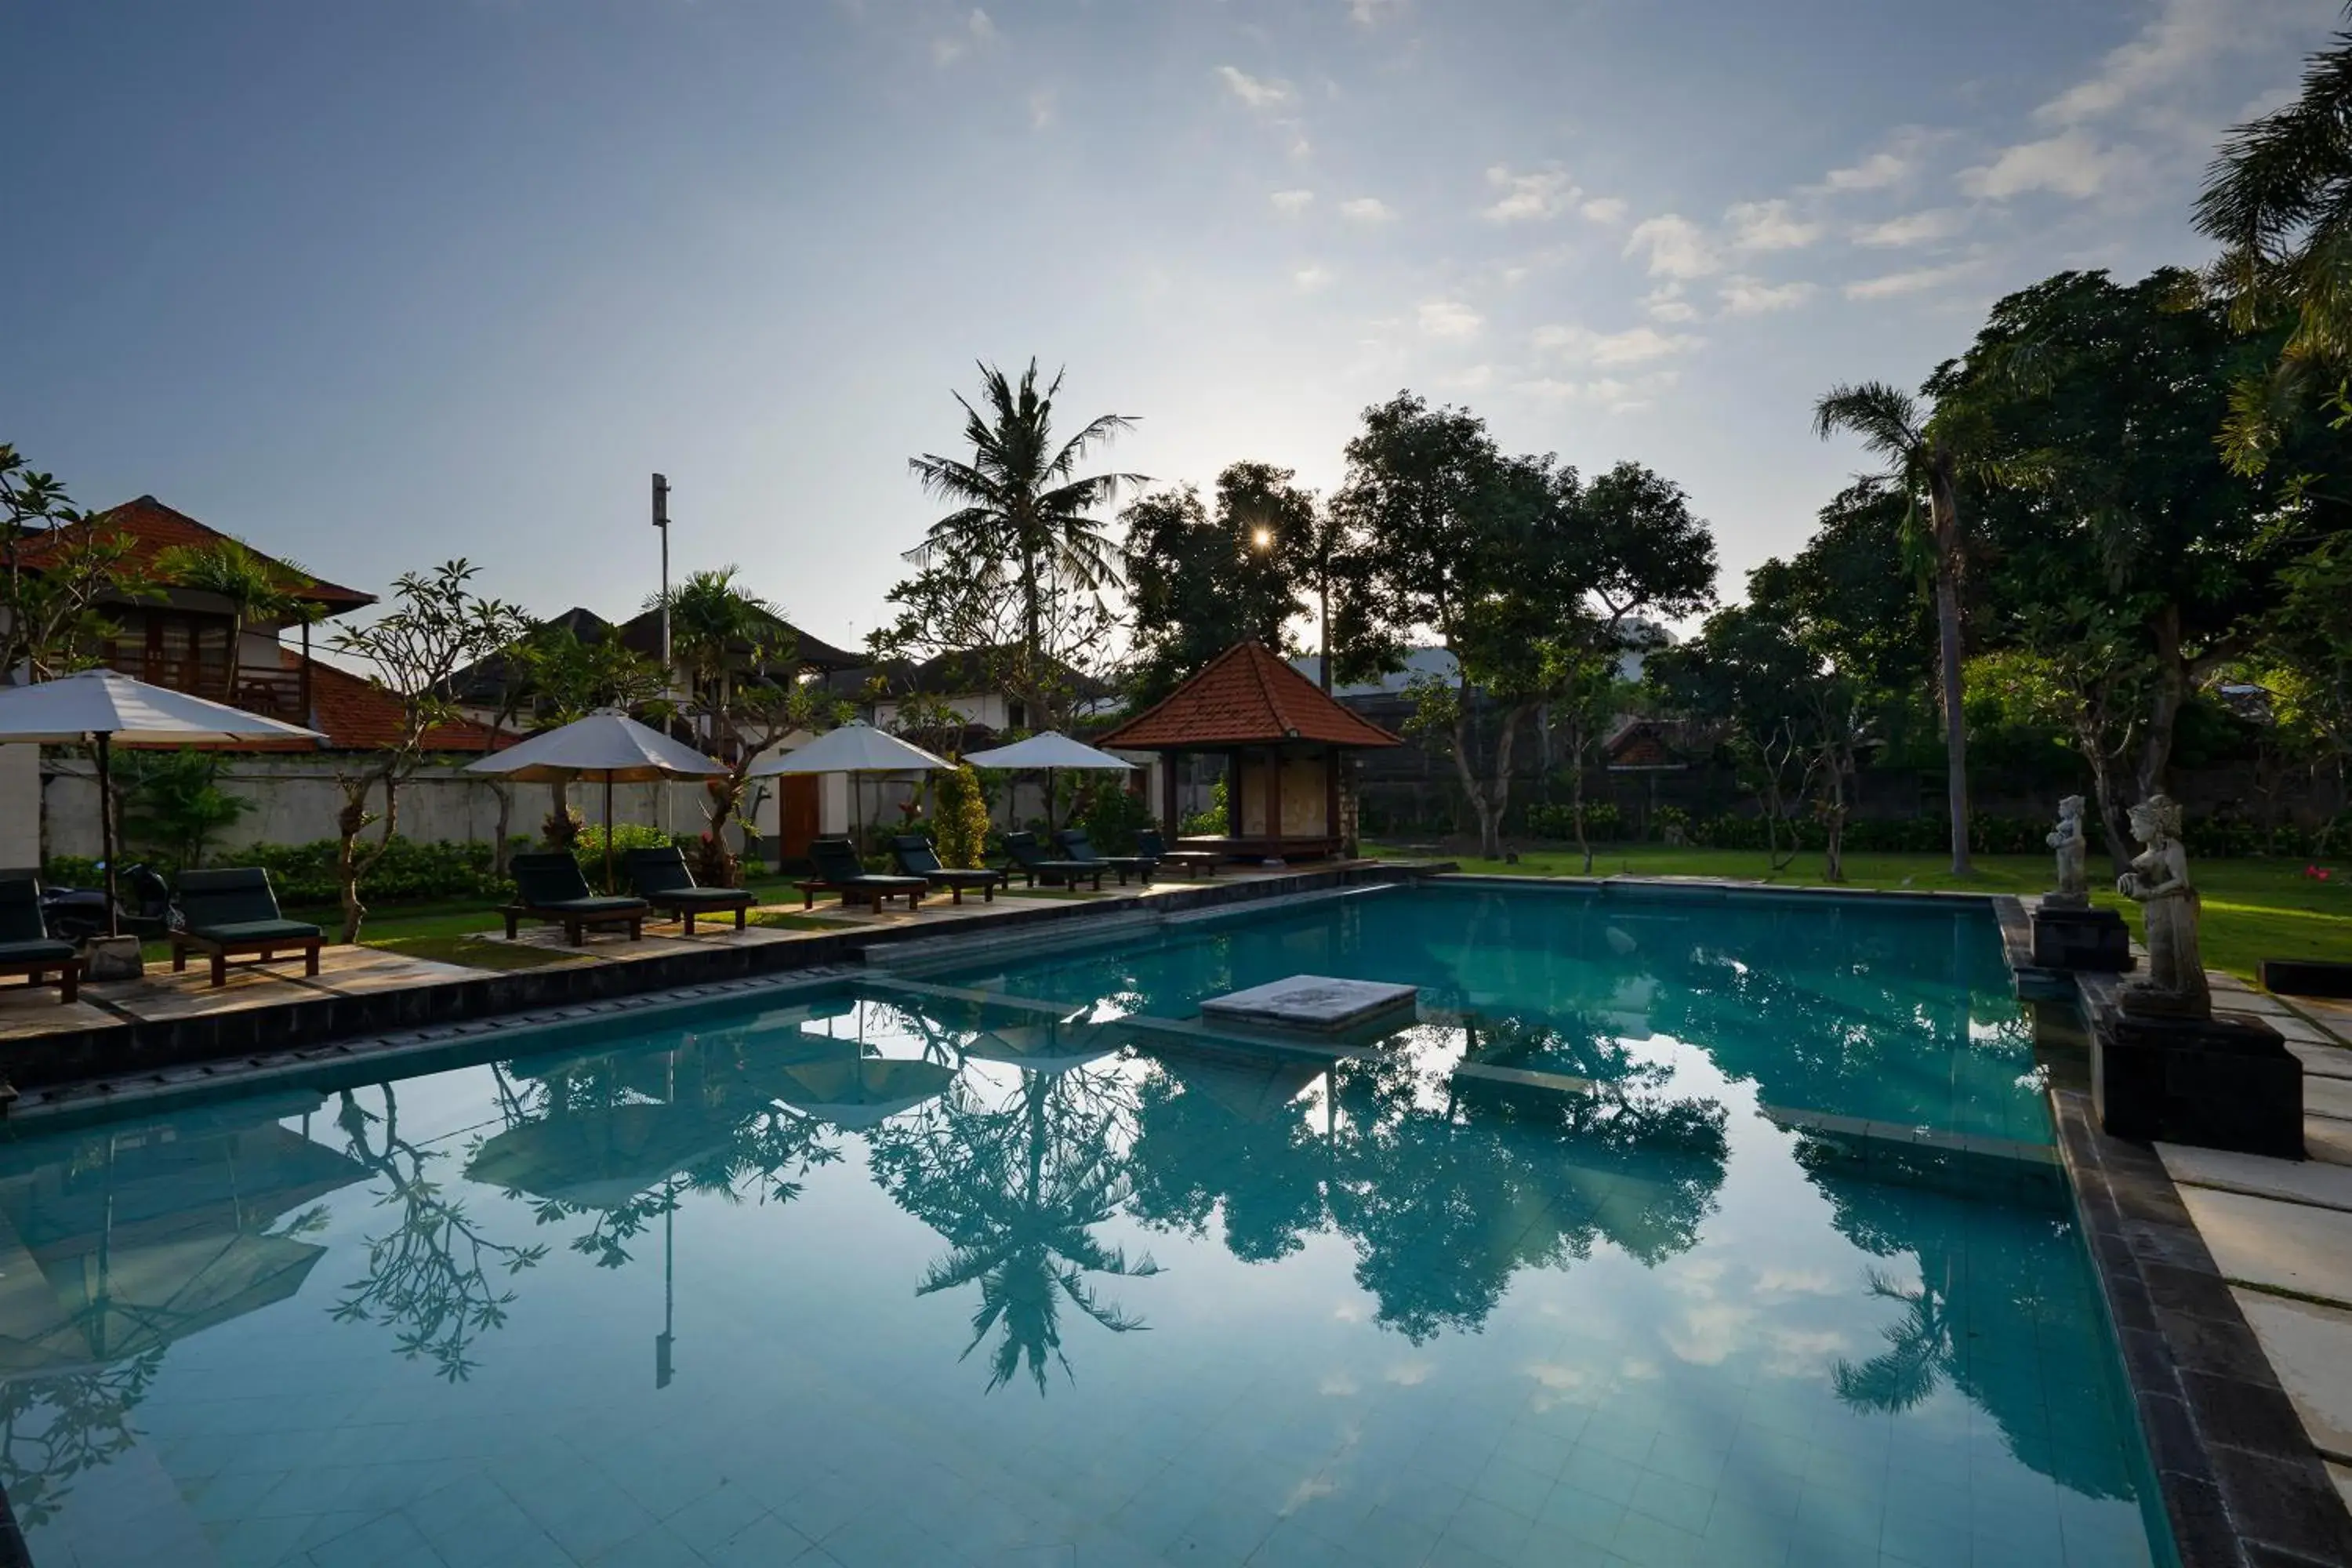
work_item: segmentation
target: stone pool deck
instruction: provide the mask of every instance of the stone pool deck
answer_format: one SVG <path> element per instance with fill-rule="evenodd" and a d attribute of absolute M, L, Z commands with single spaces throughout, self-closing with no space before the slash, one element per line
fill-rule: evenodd
<path fill-rule="evenodd" d="M 621 934 L 593 934 L 576 950 L 552 927 L 528 928 L 513 940 L 556 960 L 520 968 L 473 968 L 360 946 L 331 945 L 322 952 L 320 975 L 304 977 L 299 963 L 233 969 L 226 985 L 214 990 L 200 967 L 180 973 L 154 965 L 142 980 L 84 985 L 79 1003 L 61 1005 L 55 990 L 0 989 L 0 1066 L 17 1095 L 7 1114 L 23 1117 L 91 1107 L 135 1092 L 233 1075 L 257 1065 L 344 1055 L 340 1043 L 425 1027 L 538 1012 L 704 984 L 769 977 L 861 961 L 870 949 L 916 943 L 992 942 L 1040 926 L 1056 928 L 1246 902 L 1354 884 L 1409 880 L 1450 867 L 1351 860 L 1276 869 L 1229 868 L 1212 879 L 1171 879 L 1091 894 L 1001 893 L 994 901 L 928 900 L 920 910 L 851 911 L 819 904 L 824 928 L 700 926 L 691 938 L 656 925 L 635 942 Z M 472 939 L 493 950 L 508 940 L 494 934 Z M 796 900 L 767 910 L 801 916 Z"/>
<path fill-rule="evenodd" d="M 2231 977 L 2215 975 L 2216 1007 L 2259 1014 L 2281 1032 L 2305 1065 L 2306 1161 L 2300 1163 L 2161 1143 L 2156 1149 L 2233 1297 L 2347 1505 L 2352 1507 L 2352 1003 L 2273 996 L 2253 991 Z"/>

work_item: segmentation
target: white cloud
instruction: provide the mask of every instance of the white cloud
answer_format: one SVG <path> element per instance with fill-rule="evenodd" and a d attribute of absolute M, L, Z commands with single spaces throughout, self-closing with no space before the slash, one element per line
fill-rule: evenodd
<path fill-rule="evenodd" d="M 1580 209 L 1582 216 L 1596 223 L 1612 226 L 1622 221 L 1628 210 L 1626 202 L 1622 198 L 1604 197 L 1585 202 Z"/>
<path fill-rule="evenodd" d="M 1958 208 L 1929 209 L 1857 227 L 1850 236 L 1854 245 L 1882 248 L 1903 247 L 1952 237 L 1965 226 L 1969 216 Z"/>
<path fill-rule="evenodd" d="M 1528 174 L 1514 174 L 1507 166 L 1497 164 L 1486 170 L 1487 184 L 1500 193 L 1497 201 L 1484 210 L 1484 216 L 1492 221 L 1506 222 L 1550 219 L 1563 215 L 1582 194 L 1557 166 Z"/>
<path fill-rule="evenodd" d="M 1537 348 L 1558 353 L 1566 360 L 1602 366 L 1619 366 L 1641 363 L 1685 353 L 1700 345 L 1703 340 L 1687 334 L 1664 333 L 1646 325 L 1604 334 L 1579 325 L 1549 325 L 1537 329 L 1532 341 Z"/>
<path fill-rule="evenodd" d="M 1719 269 L 1721 263 L 1702 228 L 1677 215 L 1669 214 L 1639 223 L 1631 233 L 1623 254 L 1629 257 L 1647 251 L 1647 271 L 1653 276 L 1686 279 L 1706 276 Z"/>
<path fill-rule="evenodd" d="M 1814 284 L 1803 280 L 1771 286 L 1751 277 L 1735 276 L 1726 280 L 1718 291 L 1727 315 L 1746 316 L 1778 312 L 1801 306 L 1817 291 Z"/>
<path fill-rule="evenodd" d="M 1277 212 L 1289 216 L 1296 216 L 1307 211 L 1313 205 L 1314 194 L 1310 189 L 1289 189 L 1270 193 L 1269 200 Z"/>
<path fill-rule="evenodd" d="M 1484 391 L 1490 387 L 1494 382 L 1495 368 L 1492 364 L 1481 363 L 1440 377 L 1438 384 L 1447 391 L 1471 393 Z"/>
<path fill-rule="evenodd" d="M 1696 320 L 1699 314 L 1696 309 L 1683 298 L 1683 286 L 1678 283 L 1669 283 L 1647 295 L 1643 300 L 1644 311 L 1654 319 L 1673 323 L 1685 323 Z"/>
<path fill-rule="evenodd" d="M 1773 251 L 1798 248 L 1810 245 L 1822 232 L 1820 224 L 1798 219 L 1787 200 L 1775 199 L 1767 201 L 1737 203 L 1727 209 L 1725 217 L 1732 232 L 1731 244 L 1743 251 Z"/>
<path fill-rule="evenodd" d="M 1027 100 L 1033 130 L 1041 132 L 1049 128 L 1055 123 L 1056 113 L 1056 94 L 1053 89 L 1042 88 L 1032 92 Z"/>
<path fill-rule="evenodd" d="M 1417 310 L 1419 328 L 1425 335 L 1443 338 L 1466 338 L 1476 334 L 1484 324 L 1484 318 L 1468 306 L 1455 300 L 1443 300 L 1423 302 Z"/>
<path fill-rule="evenodd" d="M 994 42 L 1000 35 L 985 10 L 975 8 L 968 16 L 961 35 L 941 35 L 932 39 L 931 51 L 934 64 L 944 68 L 972 48 Z"/>
<path fill-rule="evenodd" d="M 1842 292 L 1850 300 L 1875 300 L 1908 295 L 1932 289 L 1972 271 L 1976 264 L 1971 260 L 1944 266 L 1897 272 L 1846 284 Z"/>
<path fill-rule="evenodd" d="M 1303 291 L 1314 291 L 1322 288 L 1332 279 L 1333 275 L 1328 268 L 1319 264 L 1310 264 L 1297 270 L 1293 275 L 1294 284 Z"/>
<path fill-rule="evenodd" d="M 1908 176 L 1913 167 L 1910 160 L 1889 152 L 1874 153 L 1856 164 L 1830 171 L 1822 183 L 1822 188 L 1834 193 L 1884 189 L 1897 184 Z"/>
<path fill-rule="evenodd" d="M 1286 108 L 1296 104 L 1297 95 L 1292 84 L 1281 79 L 1254 77 L 1231 65 L 1219 65 L 1214 72 L 1233 95 L 1254 110 L 1265 111 Z"/>
<path fill-rule="evenodd" d="M 1997 200 L 2043 190 L 2079 199 L 2095 195 L 2120 163 L 2120 154 L 2103 148 L 2091 135 L 2076 128 L 2053 137 L 2007 147 L 1990 163 L 1965 170 L 1959 177 L 1962 189 L 1974 197 Z"/>
<path fill-rule="evenodd" d="M 1370 224 L 1380 224 L 1393 220 L 1397 216 L 1395 210 L 1378 198 L 1366 196 L 1349 199 L 1339 204 L 1339 210 L 1343 217 L 1352 222 Z"/>
<path fill-rule="evenodd" d="M 1518 381 L 1511 384 L 1510 391 L 1545 402 L 1587 402 L 1601 405 L 1612 413 L 1627 413 L 1644 408 L 1676 384 L 1678 377 L 1673 371 L 1652 372 L 1631 381 L 1609 376 L 1582 383 L 1548 376 Z"/>
<path fill-rule="evenodd" d="M 1402 16 L 1410 0 L 1348 0 L 1351 20 L 1357 25 L 1368 27 L 1377 26 L 1384 21 Z"/>
<path fill-rule="evenodd" d="M 2095 73 L 2038 108 L 2034 116 L 2047 125 L 2072 126 L 2103 116 L 2162 90 L 2194 69 L 2261 40 L 2268 28 L 2253 25 L 2262 7 L 2246 0 L 2167 0 L 2158 15 L 2130 40 L 2106 54 Z"/>

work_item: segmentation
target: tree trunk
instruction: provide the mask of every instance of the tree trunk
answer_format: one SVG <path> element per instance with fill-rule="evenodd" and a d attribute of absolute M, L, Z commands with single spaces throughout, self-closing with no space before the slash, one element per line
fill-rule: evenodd
<path fill-rule="evenodd" d="M 1589 875 L 1592 872 L 1593 856 L 1588 835 L 1586 816 L 1584 767 L 1585 736 L 1581 721 L 1572 721 L 1570 731 L 1570 744 L 1569 764 L 1571 774 L 1572 815 L 1577 844 L 1581 854 L 1583 874 Z"/>
<path fill-rule="evenodd" d="M 1499 859 L 1499 842 L 1490 816 L 1486 795 L 1471 757 L 1472 723 L 1467 685 L 1457 692 L 1457 708 L 1454 721 L 1452 751 L 1462 786 L 1476 824 L 1481 857 Z"/>
<path fill-rule="evenodd" d="M 1328 697 L 1332 690 L 1329 579 L 1328 566 L 1318 585 L 1320 652 L 1319 666 L 1319 684 L 1321 691 Z"/>
<path fill-rule="evenodd" d="M 501 781 L 492 783 L 490 786 L 498 804 L 495 826 L 493 868 L 495 877 L 503 879 L 509 874 L 510 851 L 509 842 L 513 803 L 513 785 Z"/>
<path fill-rule="evenodd" d="M 1948 805 L 1950 819 L 1951 872 L 1958 877 L 1973 875 L 1969 851 L 1969 797 L 1966 753 L 1963 662 L 1964 655 L 1959 601 L 1959 522 L 1953 482 L 1948 465 L 1939 461 L 1931 471 L 1929 487 L 1936 553 L 1935 597 L 1938 631 L 1942 702 L 1945 712 L 1948 755 Z"/>
<path fill-rule="evenodd" d="M 2149 729 L 2144 739 L 2135 783 L 2141 801 L 2167 790 L 2169 759 L 2175 738 L 2179 714 L 2188 696 L 2189 677 L 2180 648 L 2179 615 L 2177 605 L 2167 605 L 2149 624 L 2158 668 L 2156 689 L 2151 701 Z"/>
<path fill-rule="evenodd" d="M 2118 878 L 2128 871 L 2132 854 L 2125 804 L 2117 798 L 2114 770 L 2095 724 L 2086 720 L 2077 725 L 2078 743 L 2092 767 L 2094 798 L 2104 829 L 2112 868 Z"/>

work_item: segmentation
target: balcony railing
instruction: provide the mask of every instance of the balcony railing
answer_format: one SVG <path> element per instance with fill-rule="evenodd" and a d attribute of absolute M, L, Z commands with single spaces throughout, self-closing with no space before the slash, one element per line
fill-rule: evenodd
<path fill-rule="evenodd" d="M 240 665 L 226 697 L 231 705 L 249 712 L 295 724 L 309 724 L 310 697 L 307 671 Z M 217 701 L 224 700 L 224 672 L 218 662 L 143 657 L 135 649 L 116 648 L 109 660 L 110 668 L 151 684 Z"/>

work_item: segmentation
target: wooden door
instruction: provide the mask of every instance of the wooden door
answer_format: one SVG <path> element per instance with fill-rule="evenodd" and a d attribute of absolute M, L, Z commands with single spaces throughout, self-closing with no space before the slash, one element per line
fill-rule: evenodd
<path fill-rule="evenodd" d="M 813 774 L 779 774 L 779 856 L 784 861 L 806 858 L 811 841 L 818 836 L 820 775 Z"/>

